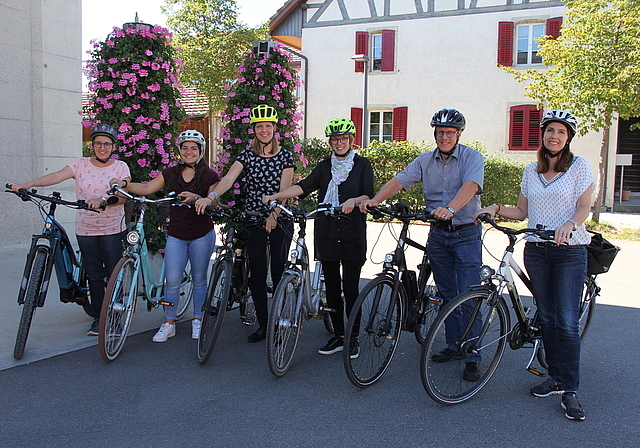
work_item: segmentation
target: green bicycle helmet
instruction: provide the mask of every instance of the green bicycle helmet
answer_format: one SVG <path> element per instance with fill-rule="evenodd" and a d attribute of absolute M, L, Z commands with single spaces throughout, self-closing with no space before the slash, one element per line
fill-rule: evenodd
<path fill-rule="evenodd" d="M 354 135 L 356 131 L 355 124 L 351 120 L 344 118 L 340 118 L 332 120 L 328 123 L 325 129 L 325 134 L 327 137 L 335 135 L 343 135 L 347 134 Z"/>
<path fill-rule="evenodd" d="M 265 104 L 261 104 L 251 109 L 250 116 L 250 124 L 261 122 L 269 122 L 278 123 L 278 118 L 277 111 L 272 107 Z"/>

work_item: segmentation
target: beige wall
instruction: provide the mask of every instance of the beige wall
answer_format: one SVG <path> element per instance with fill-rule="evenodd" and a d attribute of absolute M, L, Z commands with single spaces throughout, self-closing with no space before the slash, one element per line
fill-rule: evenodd
<path fill-rule="evenodd" d="M 78 112 L 81 106 L 81 0 L 1 0 L 0 5 L 0 99 L 0 183 L 23 182 L 63 168 L 73 158 L 81 155 L 81 127 Z M 0 245 L 27 242 L 32 234 L 41 228 L 42 222 L 33 205 L 22 203 L 10 194 L 2 193 L 3 218 L 0 222 Z M 63 197 L 75 198 L 73 183 L 69 181 L 55 189 L 64 193 Z M 59 216 L 65 223 L 73 220 L 73 212 L 60 210 Z M 52 191 L 53 187 L 42 191 Z"/>

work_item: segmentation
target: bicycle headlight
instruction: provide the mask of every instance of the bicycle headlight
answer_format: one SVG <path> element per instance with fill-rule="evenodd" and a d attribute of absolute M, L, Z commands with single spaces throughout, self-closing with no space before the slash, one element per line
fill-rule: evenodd
<path fill-rule="evenodd" d="M 483 265 L 480 269 L 480 276 L 483 281 L 490 279 L 495 273 L 494 269 L 486 265 Z"/>
<path fill-rule="evenodd" d="M 133 245 L 137 244 L 140 240 L 140 236 L 138 232 L 136 231 L 129 231 L 126 237 L 128 243 L 132 245 Z"/>
<path fill-rule="evenodd" d="M 290 253 L 290 262 L 293 264 L 297 263 L 299 253 L 297 249 L 293 249 Z"/>
<path fill-rule="evenodd" d="M 393 254 L 386 254 L 385 257 L 385 263 L 392 263 L 393 261 Z"/>

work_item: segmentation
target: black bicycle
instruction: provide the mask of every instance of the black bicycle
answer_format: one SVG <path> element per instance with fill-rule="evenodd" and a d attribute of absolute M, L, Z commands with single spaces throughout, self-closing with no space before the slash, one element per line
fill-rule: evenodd
<path fill-rule="evenodd" d="M 250 274 L 246 249 L 247 240 L 242 231 L 243 226 L 259 226 L 263 225 L 263 220 L 258 214 L 234 210 L 225 205 L 221 204 L 219 208 L 207 207 L 206 212 L 217 222 L 225 222 L 226 226 L 221 233 L 223 242 L 221 246 L 216 247 L 217 256 L 213 262 L 211 269 L 207 293 L 203 306 L 203 316 L 197 346 L 197 353 L 198 363 L 205 364 L 211 355 L 219 334 L 225 312 L 239 307 L 241 321 L 247 325 L 253 325 L 256 321 L 255 309 L 249 288 Z"/>
<path fill-rule="evenodd" d="M 21 189 L 17 192 L 10 190 L 10 185 L 6 184 L 7 192 L 15 194 L 24 201 L 36 204 L 40 211 L 44 221 L 42 233 L 33 235 L 25 266 L 17 302 L 23 306 L 14 349 L 14 358 L 22 359 L 31 324 L 36 308 L 44 306 L 52 272 L 55 266 L 56 276 L 60 291 L 60 300 L 65 303 L 75 303 L 83 307 L 84 311 L 91 316 L 91 309 L 87 276 L 80 251 L 75 252 L 65 229 L 55 218 L 56 207 L 62 205 L 70 208 L 90 210 L 84 200 L 70 201 L 63 200 L 60 193 L 54 192 L 49 196 L 37 194 L 36 190 Z"/>
<path fill-rule="evenodd" d="M 409 238 L 409 227 L 414 220 L 433 224 L 437 220 L 432 215 L 409 213 L 407 206 L 399 203 L 394 211 L 384 207 L 375 207 L 370 210 L 373 216 L 379 218 L 385 215 L 402 223 L 402 228 L 397 240 L 397 246 L 394 252 L 386 255 L 382 272 L 366 284 L 360 293 L 351 312 L 345 331 L 345 347 L 358 346 L 357 356 L 347 349 L 343 353 L 344 367 L 349 380 L 355 385 L 362 388 L 370 386 L 380 378 L 387 368 L 395 352 L 401 331 L 413 332 L 417 341 L 422 344 L 427 332 L 441 305 L 442 300 L 433 281 L 431 266 L 428 257 L 428 245 L 423 245 Z M 423 252 L 422 260 L 418 268 L 419 273 L 417 277 L 415 271 L 408 269 L 405 256 L 407 246 L 413 247 Z"/>
<path fill-rule="evenodd" d="M 531 290 L 531 281 L 513 258 L 514 248 L 519 236 L 525 234 L 534 235 L 544 240 L 554 240 L 554 230 L 528 228 L 517 230 L 497 225 L 488 215 L 479 215 L 478 220 L 488 223 L 508 237 L 509 242 L 505 250 L 497 271 L 485 265 L 481 269 L 482 283 L 459 295 L 444 306 L 431 326 L 424 344 L 420 363 L 422 383 L 429 396 L 437 402 L 449 405 L 464 402 L 480 391 L 496 371 L 507 344 L 514 350 L 524 347 L 532 347 L 532 354 L 525 369 L 538 376 L 545 376 L 543 372 L 534 367 L 533 363 L 536 358 L 543 368 L 547 368 L 541 337 L 538 311 L 524 306 L 517 289 L 513 273 Z M 584 339 L 592 321 L 595 307 L 595 302 L 600 290 L 595 281 L 596 274 L 589 273 L 586 277 L 579 309 L 579 323 L 580 341 Z M 445 321 L 456 318 L 462 329 L 461 337 L 452 350 L 446 336 Z M 481 376 L 477 381 L 467 381 L 462 376 L 468 359 L 480 363 Z M 510 315 L 503 293 L 508 293 L 517 321 L 511 328 Z M 450 350 L 446 358 L 442 356 L 446 349 Z"/>

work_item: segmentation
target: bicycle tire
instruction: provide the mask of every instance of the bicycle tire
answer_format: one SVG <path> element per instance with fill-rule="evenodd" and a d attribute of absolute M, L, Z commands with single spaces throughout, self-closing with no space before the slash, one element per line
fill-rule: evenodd
<path fill-rule="evenodd" d="M 47 260 L 49 255 L 49 248 L 46 246 L 36 246 L 35 253 L 28 278 L 23 307 L 17 333 L 13 356 L 16 359 L 22 359 L 33 316 L 35 312 L 43 283 Z"/>
<path fill-rule="evenodd" d="M 95 317 L 92 314 L 91 298 L 90 291 L 88 283 L 88 276 L 86 271 L 86 267 L 83 262 L 81 269 L 79 280 L 78 290 L 81 296 L 77 298 L 78 303 L 80 304 L 87 315 L 91 317 Z"/>
<path fill-rule="evenodd" d="M 136 260 L 131 257 L 123 257 L 119 261 L 110 277 L 101 309 L 98 340 L 101 357 L 108 362 L 112 361 L 118 357 L 124 345 L 135 306 L 138 285 Z"/>
<path fill-rule="evenodd" d="M 203 306 L 203 312 L 200 332 L 197 343 L 197 357 L 200 364 L 206 363 L 211 355 L 220 331 L 230 294 L 232 279 L 232 262 L 226 258 L 215 262 L 212 269 L 206 297 Z"/>
<path fill-rule="evenodd" d="M 503 298 L 496 294 L 483 291 L 471 291 L 459 295 L 444 306 L 428 332 L 422 352 L 420 363 L 421 380 L 426 391 L 432 399 L 441 404 L 452 405 L 466 401 L 480 391 L 493 375 L 503 355 L 506 343 L 506 335 L 510 327 L 508 310 Z M 448 361 L 435 361 L 433 356 L 440 353 L 442 349 L 450 348 L 445 338 L 445 321 L 450 318 L 458 320 L 464 327 L 468 327 L 465 321 L 463 308 L 467 310 L 468 316 L 466 322 L 477 322 L 475 337 L 469 328 L 461 330 L 467 333 L 456 344 L 456 350 L 462 354 Z M 480 365 L 481 375 L 478 381 L 467 381 L 462 378 L 467 361 L 477 361 Z"/>
<path fill-rule="evenodd" d="M 184 315 L 188 307 L 192 300 L 193 294 L 193 287 L 191 273 L 191 267 L 189 262 L 188 262 L 183 274 L 183 278 L 181 282 L 179 293 L 179 301 L 177 305 L 176 312 L 176 320 L 181 319 Z"/>
<path fill-rule="evenodd" d="M 419 324 L 414 333 L 415 338 L 418 343 L 423 345 L 427 334 L 441 307 L 442 303 L 442 299 L 435 283 L 433 275 L 429 272 L 426 283 L 419 307 Z"/>
<path fill-rule="evenodd" d="M 350 381 L 357 387 L 364 388 L 371 386 L 382 376 L 388 367 L 396 349 L 401 332 L 403 317 L 403 306 L 406 300 L 404 288 L 400 284 L 397 296 L 391 297 L 394 284 L 393 280 L 387 276 L 380 276 L 367 283 L 359 295 L 351 312 L 345 331 L 345 338 L 343 354 L 343 361 L 346 374 Z M 359 346 L 358 356 L 352 358 L 349 351 L 355 337 Z M 389 331 L 385 330 L 387 326 L 387 313 L 391 306 L 390 323 Z"/>
<path fill-rule="evenodd" d="M 302 286 L 300 274 L 296 272 L 286 272 L 282 277 L 274 293 L 268 321 L 266 339 L 268 365 L 273 375 L 279 377 L 287 373 L 297 346 L 302 319 L 302 310 L 298 303 L 299 290 Z"/>
<path fill-rule="evenodd" d="M 587 278 L 585 281 L 581 298 L 578 321 L 580 341 L 582 344 L 586 336 L 591 324 L 595 310 L 596 298 L 598 294 L 597 291 L 598 286 L 596 285 L 594 280 Z M 546 361 L 546 356 L 542 342 L 541 340 L 536 354 L 539 365 L 545 369 L 548 369 L 548 365 Z"/>

